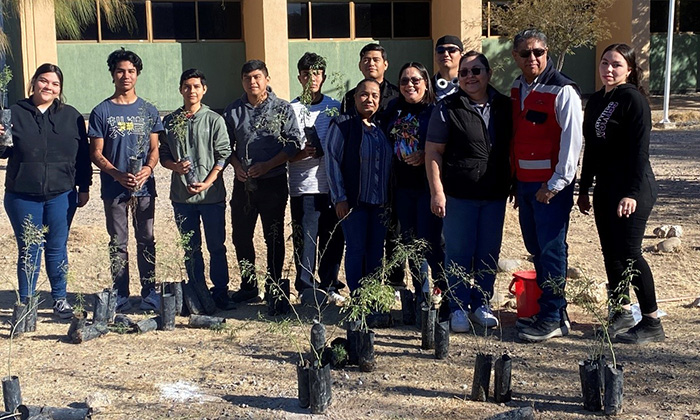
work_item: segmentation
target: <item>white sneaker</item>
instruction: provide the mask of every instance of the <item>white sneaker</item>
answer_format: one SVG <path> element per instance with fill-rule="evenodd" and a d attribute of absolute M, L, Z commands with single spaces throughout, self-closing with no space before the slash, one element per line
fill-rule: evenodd
<path fill-rule="evenodd" d="M 140 309 L 146 311 L 153 311 L 155 312 L 160 310 L 160 297 L 155 289 L 151 289 L 148 296 L 141 299 Z"/>
<path fill-rule="evenodd" d="M 329 302 L 334 303 L 339 306 L 341 306 L 345 303 L 346 299 L 346 298 L 335 291 L 330 291 L 328 294 L 328 298 Z"/>
<path fill-rule="evenodd" d="M 451 328 L 453 332 L 458 333 L 469 332 L 470 328 L 470 324 L 467 318 L 466 313 L 462 310 L 455 310 L 451 315 Z"/>
<path fill-rule="evenodd" d="M 498 326 L 498 319 L 494 315 L 489 307 L 485 305 L 482 305 L 473 312 L 469 314 L 469 319 L 473 322 L 486 328 L 493 328 Z"/>

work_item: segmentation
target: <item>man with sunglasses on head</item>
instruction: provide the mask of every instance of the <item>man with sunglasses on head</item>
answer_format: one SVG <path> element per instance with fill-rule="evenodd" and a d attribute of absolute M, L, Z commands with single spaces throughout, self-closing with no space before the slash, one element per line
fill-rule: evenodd
<path fill-rule="evenodd" d="M 570 211 L 573 205 L 574 182 L 582 143 L 582 127 L 583 115 L 579 89 L 574 82 L 556 70 L 547 53 L 547 37 L 537 29 L 527 29 L 515 35 L 512 55 L 522 73 L 514 82 L 511 91 L 514 136 L 512 143 L 511 163 L 517 180 L 515 208 L 519 207 L 519 220 L 526 249 L 532 254 L 537 276 L 537 282 L 543 293 L 539 300 L 540 312 L 531 319 L 520 319 L 517 324 L 520 339 L 537 342 L 569 334 L 569 325 L 564 294 L 567 270 L 567 235 Z"/>
<path fill-rule="evenodd" d="M 433 77 L 433 84 L 437 101 L 441 100 L 445 97 L 455 92 L 459 89 L 458 74 L 460 60 L 463 50 L 463 43 L 458 37 L 451 35 L 445 35 L 436 41 L 435 58 L 438 67 L 438 71 Z"/>

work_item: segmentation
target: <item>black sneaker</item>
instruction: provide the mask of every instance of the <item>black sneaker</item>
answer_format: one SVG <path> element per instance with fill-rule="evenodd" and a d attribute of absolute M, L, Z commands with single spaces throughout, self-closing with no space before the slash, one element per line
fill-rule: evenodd
<path fill-rule="evenodd" d="M 213 299 L 217 308 L 222 311 L 236 310 L 236 305 L 229 297 L 227 293 L 221 295 L 213 296 Z"/>
<path fill-rule="evenodd" d="M 616 337 L 620 342 L 634 344 L 644 344 L 652 342 L 661 342 L 665 340 L 665 334 L 660 319 L 643 316 L 641 321 L 625 333 L 620 333 Z"/>
<path fill-rule="evenodd" d="M 235 292 L 231 295 L 230 300 L 236 303 L 246 303 L 250 302 L 259 301 L 259 294 L 258 289 L 254 289 L 246 290 L 242 289 Z"/>
<path fill-rule="evenodd" d="M 54 303 L 53 308 L 53 313 L 61 319 L 65 319 L 72 318 L 74 312 L 73 307 L 69 304 L 65 298 L 61 299 L 57 299 Z"/>
<path fill-rule="evenodd" d="M 619 334 L 627 332 L 631 328 L 635 326 L 635 321 L 631 311 L 623 308 L 616 312 L 611 315 L 610 321 L 608 327 L 608 333 L 610 338 L 615 338 Z"/>
<path fill-rule="evenodd" d="M 570 318 L 569 320 L 568 311 L 564 308 L 561 313 L 560 328 L 561 326 L 564 335 L 568 335 L 568 333 L 571 329 Z M 525 328 L 529 327 L 537 320 L 537 315 L 529 318 L 518 318 L 515 325 L 516 329 L 521 330 Z"/>
<path fill-rule="evenodd" d="M 536 319 L 531 326 L 524 328 L 519 332 L 518 337 L 521 339 L 532 342 L 540 342 L 555 337 L 560 337 L 568 334 L 568 329 L 564 324 L 562 321 L 549 321 L 538 319 Z"/>

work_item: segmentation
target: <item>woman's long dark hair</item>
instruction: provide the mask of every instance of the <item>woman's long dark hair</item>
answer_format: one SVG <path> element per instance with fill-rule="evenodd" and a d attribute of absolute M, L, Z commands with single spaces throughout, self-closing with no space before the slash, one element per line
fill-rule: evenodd
<path fill-rule="evenodd" d="M 415 68 L 420 74 L 426 84 L 426 90 L 424 95 L 420 102 L 422 104 L 430 104 L 435 102 L 435 95 L 434 90 L 432 84 L 432 79 L 424 65 L 419 62 L 408 62 L 402 66 L 399 72 L 398 79 L 399 83 L 401 78 L 404 71 L 409 68 Z"/>
<path fill-rule="evenodd" d="M 50 73 L 52 72 L 56 74 L 59 80 L 60 84 L 60 90 L 59 95 L 57 99 L 59 107 L 63 105 L 65 101 L 63 94 L 63 84 L 64 80 L 62 71 L 58 66 L 50 63 L 44 63 L 37 68 L 34 74 L 30 80 L 30 85 L 28 89 L 28 95 L 31 96 L 34 92 L 34 84 L 38 78 L 41 74 Z"/>
<path fill-rule="evenodd" d="M 635 50 L 627 44 L 623 43 L 617 43 L 607 46 L 601 55 L 601 59 L 608 51 L 614 51 L 623 56 L 630 69 L 630 73 L 627 78 L 627 82 L 633 85 L 646 97 L 648 97 L 647 93 L 641 84 L 641 78 L 643 74 L 643 71 L 637 62 Z"/>

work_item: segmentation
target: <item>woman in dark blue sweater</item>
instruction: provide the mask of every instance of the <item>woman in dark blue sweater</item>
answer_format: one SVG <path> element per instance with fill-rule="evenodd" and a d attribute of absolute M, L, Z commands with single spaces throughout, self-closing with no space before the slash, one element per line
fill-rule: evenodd
<path fill-rule="evenodd" d="M 66 299 L 66 277 L 68 268 L 67 243 L 69 226 L 76 208 L 85 205 L 89 198 L 89 187 L 91 183 L 91 167 L 84 119 L 77 110 L 62 101 L 63 76 L 59 67 L 52 64 L 43 64 L 37 69 L 30 82 L 30 97 L 12 106 L 12 124 L 13 146 L 2 150 L 2 157 L 8 158 L 5 186 L 4 205 L 17 240 L 18 250 L 18 265 L 17 269 L 19 297 L 23 302 L 34 294 L 40 266 L 40 258 L 43 247 L 48 278 L 50 282 L 54 313 L 61 318 L 71 318 L 73 309 Z M 43 231 L 43 246 L 36 241 L 26 242 L 25 234 L 36 230 Z M 31 262 L 22 257 L 31 255 Z M 76 195 L 75 186 L 80 189 Z"/>

